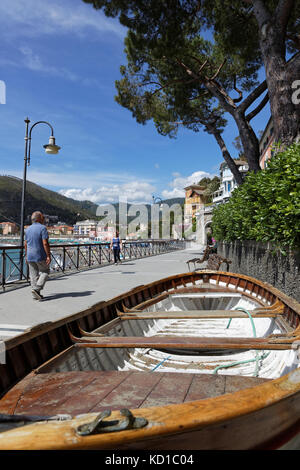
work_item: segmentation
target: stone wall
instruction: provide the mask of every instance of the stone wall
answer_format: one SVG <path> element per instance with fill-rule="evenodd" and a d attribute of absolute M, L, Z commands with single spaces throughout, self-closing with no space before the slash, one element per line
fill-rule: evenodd
<path fill-rule="evenodd" d="M 267 282 L 291 297 L 300 302 L 300 252 L 286 250 L 286 256 L 269 243 L 264 243 L 249 241 L 241 242 L 237 241 L 232 243 L 226 242 L 218 242 L 218 254 L 231 260 L 230 271 L 251 276 L 262 281 Z"/>

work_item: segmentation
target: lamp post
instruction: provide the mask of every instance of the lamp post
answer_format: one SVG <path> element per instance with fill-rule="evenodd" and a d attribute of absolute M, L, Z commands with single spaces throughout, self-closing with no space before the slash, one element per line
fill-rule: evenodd
<path fill-rule="evenodd" d="M 20 280 L 23 276 L 23 264 L 24 242 L 24 232 L 25 210 L 26 183 L 27 173 L 27 168 L 30 164 L 31 150 L 31 136 L 33 128 L 40 124 L 45 124 L 49 126 L 51 130 L 51 134 L 49 138 L 49 143 L 43 146 L 47 154 L 57 154 L 61 148 L 55 144 L 55 141 L 53 127 L 48 122 L 44 121 L 37 121 L 29 128 L 30 121 L 28 117 L 24 120 L 25 124 L 25 143 L 24 164 L 23 181 L 22 188 L 21 211 L 20 236 L 20 244 L 21 248 L 20 255 Z"/>
<path fill-rule="evenodd" d="M 160 202 L 161 205 L 162 203 L 162 199 L 159 197 L 155 197 L 153 194 L 152 198 L 153 200 L 153 204 L 157 204 L 155 203 Z"/>

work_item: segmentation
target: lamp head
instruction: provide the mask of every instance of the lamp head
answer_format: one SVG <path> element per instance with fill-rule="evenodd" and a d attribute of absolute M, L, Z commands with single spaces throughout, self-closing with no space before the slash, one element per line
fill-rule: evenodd
<path fill-rule="evenodd" d="M 55 144 L 55 140 L 54 136 L 50 136 L 48 144 L 44 145 L 45 152 L 48 154 L 58 154 L 59 151 L 61 147 L 60 147 Z"/>

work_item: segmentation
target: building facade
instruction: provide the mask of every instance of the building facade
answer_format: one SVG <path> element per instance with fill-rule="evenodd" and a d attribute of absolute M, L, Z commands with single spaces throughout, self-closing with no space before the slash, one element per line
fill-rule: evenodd
<path fill-rule="evenodd" d="M 72 226 L 64 225 L 58 225 L 56 226 L 48 226 L 47 229 L 49 235 L 56 235 L 60 236 L 61 235 L 65 235 L 72 236 L 73 234 L 74 229 Z"/>
<path fill-rule="evenodd" d="M 19 228 L 17 224 L 10 222 L 2 222 L 0 223 L 1 233 L 4 235 L 14 235 L 18 233 L 19 232 Z"/>
<path fill-rule="evenodd" d="M 205 187 L 195 184 L 190 185 L 184 188 L 185 192 L 185 219 L 190 220 L 196 217 L 199 212 L 204 206 L 207 200 L 207 197 L 205 191 Z"/>
<path fill-rule="evenodd" d="M 233 175 L 226 162 L 222 162 L 220 166 L 220 180 L 221 178 L 220 186 L 218 190 L 214 192 L 213 197 L 213 204 L 218 204 L 223 203 L 228 201 L 231 196 L 232 192 L 237 186 L 237 184 Z M 241 159 L 237 159 L 235 162 L 240 172 L 245 174 L 249 169 L 248 163 Z"/>
<path fill-rule="evenodd" d="M 74 235 L 84 237 L 94 237 L 97 232 L 97 228 L 98 222 L 94 220 L 84 220 L 86 221 L 81 221 L 77 222 L 74 226 Z"/>
<path fill-rule="evenodd" d="M 272 156 L 273 152 L 274 136 L 274 132 L 273 121 L 271 117 L 268 122 L 264 131 L 263 132 L 259 142 L 260 160 L 259 164 L 262 169 L 266 168 L 268 162 Z"/>

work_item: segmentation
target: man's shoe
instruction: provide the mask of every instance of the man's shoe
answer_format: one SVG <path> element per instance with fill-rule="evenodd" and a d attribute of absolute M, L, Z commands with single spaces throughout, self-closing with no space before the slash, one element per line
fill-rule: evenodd
<path fill-rule="evenodd" d="M 38 290 L 33 289 L 32 292 L 34 298 L 38 300 L 42 300 L 43 298 L 43 297 Z"/>

